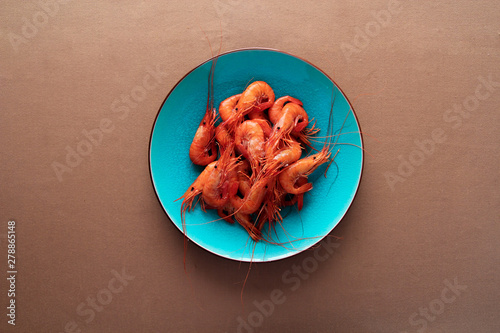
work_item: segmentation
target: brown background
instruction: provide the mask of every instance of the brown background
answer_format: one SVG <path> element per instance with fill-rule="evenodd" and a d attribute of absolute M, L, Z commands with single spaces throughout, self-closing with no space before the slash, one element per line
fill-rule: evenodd
<path fill-rule="evenodd" d="M 1 142 L 0 253 L 7 253 L 5 236 L 9 219 L 17 221 L 17 326 L 6 325 L 7 280 L 0 278 L 0 332 L 63 332 L 66 324 L 74 321 L 83 332 L 237 332 L 239 317 L 258 321 L 254 332 L 445 332 L 500 332 L 499 259 L 499 121 L 500 89 L 498 85 L 467 116 L 445 121 L 454 104 L 473 103 L 479 75 L 500 83 L 500 3 L 496 1 L 401 1 L 385 26 L 377 28 L 374 14 L 387 9 L 391 1 L 328 1 L 309 3 L 298 1 L 102 1 L 74 0 L 52 8 L 52 16 L 44 15 L 39 1 L 5 1 L 0 2 L 1 104 L 0 138 Z M 223 51 L 254 46 L 276 48 L 309 60 L 333 77 L 352 101 L 356 111 L 364 132 L 367 154 L 361 187 L 351 209 L 331 235 L 342 237 L 334 253 L 307 277 L 294 292 L 281 275 L 313 257 L 311 250 L 279 262 L 253 265 L 240 303 L 240 292 L 249 266 L 217 257 L 192 244 L 187 253 L 188 278 L 183 268 L 183 238 L 161 209 L 150 181 L 148 167 L 149 135 L 157 112 L 167 93 L 185 73 L 211 56 L 203 31 L 215 45 L 222 28 Z M 114 127 L 82 162 L 58 179 L 51 163 L 65 163 L 66 147 L 75 148 L 84 137 L 81 131 L 97 128 L 102 119 L 110 119 Z M 78 304 L 106 289 L 116 269 L 135 277 L 88 324 L 76 311 Z M 141 84 L 148 69 L 160 66 L 168 75 L 122 120 L 111 109 L 111 103 Z M 442 129 L 445 138 L 425 160 L 392 189 L 386 178 L 387 173 L 397 174 L 402 159 L 418 158 L 416 141 L 429 140 L 436 129 Z M 286 300 L 260 323 L 254 302 L 268 300 L 273 289 L 281 289 Z M 439 307 L 446 280 L 467 286 L 451 303 Z M 24 28 L 26 37 L 19 45 L 9 39 L 23 38 L 23 27 L 36 18 L 40 23 L 35 33 Z M 416 312 L 431 305 L 440 313 L 426 320 Z M 342 49 L 357 42 L 360 47 L 350 55 Z M 6 275 L 6 259 L 0 260 L 1 276 Z M 366 41 L 359 36 L 366 28 L 372 29 Z"/>

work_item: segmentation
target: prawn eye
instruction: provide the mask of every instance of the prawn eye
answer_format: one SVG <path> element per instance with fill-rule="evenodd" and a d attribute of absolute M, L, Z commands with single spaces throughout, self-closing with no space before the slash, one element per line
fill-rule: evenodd
<path fill-rule="evenodd" d="M 280 130 L 280 127 L 277 127 L 278 130 Z"/>
<path fill-rule="evenodd" d="M 206 121 L 203 121 L 203 125 L 206 125 Z"/>
<path fill-rule="evenodd" d="M 194 187 L 191 187 L 191 191 L 195 190 L 194 189 Z"/>
<path fill-rule="evenodd" d="M 238 108 L 236 106 L 235 111 L 238 111 Z"/>
<path fill-rule="evenodd" d="M 215 165 L 214 168 L 215 170 L 217 167 L 217 165 Z"/>
<path fill-rule="evenodd" d="M 314 156 L 313 159 L 316 159 L 316 156 Z"/>

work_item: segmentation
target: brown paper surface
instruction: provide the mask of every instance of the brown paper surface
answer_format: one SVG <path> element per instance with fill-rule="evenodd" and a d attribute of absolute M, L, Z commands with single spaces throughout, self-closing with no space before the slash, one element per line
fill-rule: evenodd
<path fill-rule="evenodd" d="M 500 332 L 499 170 L 500 44 L 499 1 L 267 1 L 218 0 L 214 1 L 3 1 L 0 7 L 0 106 L 0 167 L 0 332 Z M 188 275 L 183 268 L 183 237 L 165 215 L 155 195 L 149 176 L 148 151 L 151 129 L 161 102 L 179 79 L 211 55 L 204 32 L 215 48 L 221 31 L 224 51 L 248 47 L 276 48 L 308 60 L 332 76 L 352 102 L 365 135 L 366 160 L 360 188 L 351 209 L 331 234 L 342 239 L 320 242 L 325 260 L 319 261 L 311 250 L 278 262 L 253 264 L 241 299 L 240 294 L 250 265 L 223 259 L 191 244 L 186 257 Z M 142 101 L 122 114 L 114 112 L 111 105 L 142 83 L 147 72 L 159 66 L 164 73 Z M 85 132 L 104 127 L 102 140 L 78 163 L 68 167 L 65 156 L 85 138 Z M 9 296 L 8 237 L 8 221 L 15 221 L 16 251 L 15 297 Z M 10 299 L 15 299 L 15 326 L 8 323 Z M 54 168 L 55 161 L 69 168 L 59 178 Z"/>

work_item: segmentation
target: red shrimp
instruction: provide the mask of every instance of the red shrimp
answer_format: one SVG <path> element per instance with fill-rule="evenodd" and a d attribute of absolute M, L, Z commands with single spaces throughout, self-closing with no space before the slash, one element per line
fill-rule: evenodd
<path fill-rule="evenodd" d="M 184 195 L 174 201 L 183 199 L 181 206 L 181 217 L 183 217 L 186 211 L 190 211 L 194 208 L 193 204 L 196 197 L 201 194 L 209 176 L 212 172 L 217 162 L 214 161 L 205 167 L 205 168 L 184 194 Z M 202 209 L 204 209 L 204 203 L 202 200 Z"/>
<path fill-rule="evenodd" d="M 282 204 L 281 200 L 283 193 L 280 189 L 276 177 L 272 177 L 268 185 L 268 190 L 262 204 L 263 207 L 259 216 L 258 228 L 261 229 L 267 221 L 271 223 L 277 221 L 282 221 L 282 217 L 280 213 Z"/>
<path fill-rule="evenodd" d="M 288 103 L 283 107 L 282 112 L 280 117 L 273 127 L 273 135 L 278 135 L 282 136 L 291 132 L 298 133 L 302 131 L 308 124 L 309 120 L 306 111 L 300 106 L 296 104 L 292 103 Z"/>
<path fill-rule="evenodd" d="M 297 207 L 298 211 L 302 210 L 303 206 L 303 201 L 304 193 L 294 195 L 290 198 L 287 197 L 292 194 L 287 193 L 283 198 L 282 205 L 284 206 L 288 206 L 292 205 L 297 204 Z M 296 182 L 296 186 L 301 186 L 307 183 L 308 181 L 306 177 L 300 177 Z"/>
<path fill-rule="evenodd" d="M 242 94 L 231 115 L 226 121 L 230 131 L 235 129 L 236 124 L 240 123 L 243 119 L 243 117 L 253 111 L 256 112 L 260 112 L 272 106 L 275 100 L 275 94 L 271 87 L 265 81 L 255 81 L 248 86 Z"/>
<path fill-rule="evenodd" d="M 223 124 L 219 124 L 215 129 L 215 138 L 219 145 L 221 151 L 221 155 L 227 148 L 227 147 L 234 143 L 234 140 L 227 129 Z"/>
<path fill-rule="evenodd" d="M 268 159 L 274 157 L 275 153 L 279 148 L 282 143 L 291 140 L 291 135 L 293 131 L 300 133 L 308 123 L 308 116 L 304 109 L 298 105 L 293 103 L 288 103 L 283 109 L 282 115 L 274 125 L 266 147 L 266 156 Z"/>
<path fill-rule="evenodd" d="M 299 104 L 289 103 L 283 107 L 283 114 L 286 114 L 293 119 L 293 125 L 292 133 L 300 133 L 304 129 L 305 129 L 309 122 L 308 114 Z"/>
<path fill-rule="evenodd" d="M 329 150 L 329 145 L 325 145 L 319 152 L 299 160 L 284 169 L 278 176 L 279 183 L 287 193 L 296 194 L 302 194 L 312 189 L 313 187 L 312 183 L 301 181 L 300 185 L 298 184 L 298 180 L 305 177 L 306 178 L 321 165 L 326 162 L 329 161 L 331 154 Z"/>
<path fill-rule="evenodd" d="M 212 171 L 207 177 L 203 188 L 202 197 L 206 204 L 213 208 L 219 208 L 224 206 L 227 202 L 229 198 L 229 186 L 234 181 L 233 173 L 237 164 L 238 159 L 233 157 L 232 148 L 231 144 L 218 161 L 216 161 Z"/>
<path fill-rule="evenodd" d="M 268 120 L 264 118 L 255 118 L 251 120 L 259 124 L 263 131 L 266 139 L 268 139 L 270 136 L 272 132 L 272 128 Z"/>
<path fill-rule="evenodd" d="M 265 135 L 260 125 L 255 120 L 247 120 L 238 126 L 235 132 L 235 143 L 237 148 L 243 156 L 249 160 L 254 177 L 259 172 L 265 156 Z"/>
<path fill-rule="evenodd" d="M 215 160 L 217 156 L 217 151 L 214 139 L 215 131 L 216 111 L 208 109 L 200 123 L 190 147 L 189 152 L 190 159 L 194 164 L 201 165 L 207 165 Z"/>
<path fill-rule="evenodd" d="M 234 208 L 228 200 L 223 206 L 217 208 L 217 212 L 219 216 L 227 222 L 232 224 L 233 222 L 234 224 L 233 216 L 235 212 Z M 246 168 L 244 167 L 242 162 L 237 163 L 237 164 L 234 171 L 231 170 L 229 173 L 229 183 L 232 184 L 239 181 L 239 170 Z M 244 161 L 247 165 L 248 165 L 248 162 Z"/>
<path fill-rule="evenodd" d="M 247 160 L 243 160 L 236 164 L 235 172 L 230 174 L 230 180 L 232 184 L 237 183 L 238 185 L 237 193 L 241 194 L 242 198 L 246 193 L 248 193 L 251 187 L 250 177 L 251 171 L 250 165 Z M 218 208 L 218 215 L 225 220 L 230 223 L 234 223 L 233 216 L 237 218 L 238 211 L 237 213 L 229 200 L 225 206 Z"/>
<path fill-rule="evenodd" d="M 299 100 L 290 96 L 284 96 L 279 98 L 278 98 L 269 110 L 268 112 L 269 118 L 270 121 L 274 124 L 278 121 L 282 114 L 282 110 L 285 103 L 294 103 L 300 106 L 302 106 L 302 102 Z"/>
<path fill-rule="evenodd" d="M 217 56 L 212 62 L 208 78 L 208 91 L 206 111 L 195 134 L 189 150 L 189 155 L 192 162 L 198 165 L 207 165 L 212 162 L 217 158 L 217 151 L 214 138 L 215 134 L 215 125 L 217 113 L 214 107 L 213 87 L 215 67 L 217 60 Z"/>
<path fill-rule="evenodd" d="M 219 108 L 219 114 L 223 122 L 230 118 L 234 108 L 239 100 L 242 94 L 237 94 L 226 99 L 220 103 Z"/>
<path fill-rule="evenodd" d="M 239 192 L 244 196 L 248 193 L 252 185 L 251 180 L 250 182 L 251 174 L 251 169 L 250 164 L 247 160 L 243 160 L 237 165 L 236 169 L 237 175 L 237 180 L 239 185 L 238 188 Z"/>
<path fill-rule="evenodd" d="M 276 171 L 281 171 L 280 169 L 289 165 L 300 159 L 302 153 L 302 149 L 301 144 L 291 138 L 280 141 L 277 145 L 273 145 L 269 142 L 266 149 L 266 156 L 264 169 L 264 173 L 268 174 Z"/>
<path fill-rule="evenodd" d="M 250 214 L 254 213 L 259 209 L 266 194 L 268 186 L 270 179 L 266 177 L 262 177 L 256 180 L 252 185 L 250 189 L 242 199 L 237 195 L 238 187 L 238 183 L 233 183 L 230 192 L 229 198 L 231 203 L 237 212 L 244 214 Z"/>

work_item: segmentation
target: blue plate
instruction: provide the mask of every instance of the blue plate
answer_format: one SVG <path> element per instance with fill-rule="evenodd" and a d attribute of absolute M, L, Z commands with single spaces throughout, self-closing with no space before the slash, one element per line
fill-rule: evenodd
<path fill-rule="evenodd" d="M 317 121 L 316 126 L 321 129 L 319 136 L 326 134 L 333 99 L 333 132 L 338 143 L 332 148 L 333 153 L 339 151 L 325 178 L 323 174 L 325 168 L 317 170 L 311 177 L 314 188 L 304 196 L 304 207 L 300 212 L 294 207 L 281 211 L 284 218 L 282 225 L 277 225 L 271 236 L 278 244 L 262 241 L 256 243 L 251 240 L 245 230 L 236 223 L 230 224 L 220 219 L 214 210 L 203 212 L 199 206 L 186 215 L 186 230 L 188 238 L 203 248 L 217 255 L 234 260 L 259 262 L 276 260 L 292 256 L 314 245 L 331 232 L 346 213 L 354 198 L 360 182 L 363 164 L 362 136 L 355 114 L 349 102 L 338 86 L 322 71 L 308 62 L 289 54 L 275 50 L 258 48 L 237 50 L 221 54 L 216 63 L 214 83 L 215 106 L 228 97 L 242 92 L 250 82 L 260 80 L 267 82 L 274 90 L 276 97 L 289 95 L 301 100 L 310 117 Z M 182 200 L 176 201 L 188 188 L 204 168 L 192 164 L 188 155 L 190 144 L 206 108 L 209 71 L 212 63 L 210 59 L 192 70 L 173 87 L 160 108 L 151 135 L 149 160 L 152 182 L 161 205 L 174 224 L 182 231 L 180 209 Z M 321 149 L 322 141 L 314 144 Z"/>

